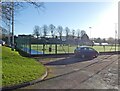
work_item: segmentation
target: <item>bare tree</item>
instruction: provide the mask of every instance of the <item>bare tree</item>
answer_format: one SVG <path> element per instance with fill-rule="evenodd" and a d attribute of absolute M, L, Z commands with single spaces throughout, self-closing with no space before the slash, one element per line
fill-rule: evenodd
<path fill-rule="evenodd" d="M 80 29 L 77 29 L 77 36 L 79 40 L 80 37 Z"/>
<path fill-rule="evenodd" d="M 114 44 L 115 43 L 115 39 L 111 37 L 110 36 L 107 40 L 108 43 L 110 44 Z"/>
<path fill-rule="evenodd" d="M 95 42 L 102 44 L 100 43 L 102 43 L 102 39 L 99 37 L 100 38 L 96 38 Z"/>
<path fill-rule="evenodd" d="M 73 40 L 75 36 L 75 30 L 73 28 L 72 32 Z"/>
<path fill-rule="evenodd" d="M 36 25 L 34 27 L 33 36 L 34 34 L 37 38 L 37 40 L 40 35 L 40 27 Z"/>
<path fill-rule="evenodd" d="M 6 24 L 8 24 L 8 20 L 11 22 L 9 24 L 13 25 L 12 26 L 12 51 L 14 48 L 14 17 L 17 12 L 18 14 L 18 11 L 22 11 L 20 10 L 24 9 L 25 5 L 25 2 L 24 3 L 22 2 L 2 2 L 1 4 L 0 2 L 0 6 L 2 6 L 2 10 L 0 10 L 0 16 L 2 17 L 2 21 Z M 27 3 L 34 6 L 35 8 L 39 8 L 43 6 L 43 3 L 33 2 L 30 1 L 32 0 L 23 0 L 26 1 Z"/>
<path fill-rule="evenodd" d="M 41 38 L 43 36 L 42 31 L 42 27 L 39 27 L 39 32 Z"/>
<path fill-rule="evenodd" d="M 2 9 L 0 9 L 0 16 L 2 17 L 2 21 L 6 22 L 6 20 L 12 19 L 13 15 L 12 17 L 12 13 L 14 13 L 15 16 L 18 12 L 22 11 L 23 8 L 24 10 L 27 6 L 28 5 L 33 5 L 35 8 L 40 9 L 42 7 L 44 7 L 44 3 L 42 2 L 31 2 L 31 0 L 23 0 L 27 2 L 26 3 L 24 2 L 4 2 L 0 3 L 0 7 L 1 5 Z M 13 11 L 14 12 L 12 12 L 12 11 Z"/>
<path fill-rule="evenodd" d="M 42 29 L 43 27 L 43 37 L 46 37 L 48 32 L 48 26 L 47 25 L 43 25 Z"/>
<path fill-rule="evenodd" d="M 57 31 L 58 29 L 59 36 L 61 40 L 62 38 L 62 34 L 63 30 L 62 26 L 58 26 Z"/>
<path fill-rule="evenodd" d="M 87 33 L 83 30 L 81 30 L 81 37 L 85 34 Z"/>
<path fill-rule="evenodd" d="M 33 36 L 34 34 L 37 38 L 37 42 L 38 40 L 39 35 L 40 37 L 40 27 L 36 25 L 34 27 Z M 38 49 L 38 42 L 37 44 L 37 51 Z M 37 52 L 38 54 L 38 51 Z"/>
<path fill-rule="evenodd" d="M 68 39 L 70 30 L 67 26 L 65 29 L 66 35 L 66 39 Z"/>
<path fill-rule="evenodd" d="M 50 23 L 49 28 L 51 32 L 52 37 L 56 36 L 55 35 L 55 27 L 52 23 L 51 25 Z"/>

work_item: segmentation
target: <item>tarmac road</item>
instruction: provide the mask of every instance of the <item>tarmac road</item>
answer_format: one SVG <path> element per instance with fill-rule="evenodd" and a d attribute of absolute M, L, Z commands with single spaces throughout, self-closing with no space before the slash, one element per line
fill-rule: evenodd
<path fill-rule="evenodd" d="M 55 61 L 56 60 L 49 62 L 43 62 L 49 69 L 49 74 L 52 74 L 52 77 L 49 77 L 44 80 L 44 81 L 37 83 L 33 85 L 22 88 L 20 89 L 118 89 L 118 60 L 120 60 L 120 58 L 118 58 L 118 55 L 101 55 L 96 58 L 91 60 L 92 59 L 82 59 L 73 57 L 61 58 Z"/>

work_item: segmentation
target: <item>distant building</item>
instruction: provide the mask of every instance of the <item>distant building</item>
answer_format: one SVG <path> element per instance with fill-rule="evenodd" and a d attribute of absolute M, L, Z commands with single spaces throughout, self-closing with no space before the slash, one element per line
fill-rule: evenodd
<path fill-rule="evenodd" d="M 94 45 L 96 45 L 96 46 L 101 44 L 99 43 L 95 43 L 94 41 Z"/>
<path fill-rule="evenodd" d="M 101 43 L 101 45 L 110 45 L 107 43 Z"/>
<path fill-rule="evenodd" d="M 86 45 L 90 46 L 94 44 L 93 41 L 90 40 L 87 34 L 85 34 L 81 37 L 80 44 L 81 45 Z"/>

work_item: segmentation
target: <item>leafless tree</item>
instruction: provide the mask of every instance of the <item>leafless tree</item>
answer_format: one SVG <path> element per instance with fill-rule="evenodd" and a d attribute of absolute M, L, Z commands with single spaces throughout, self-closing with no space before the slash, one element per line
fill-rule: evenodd
<path fill-rule="evenodd" d="M 48 26 L 47 25 L 43 25 L 42 30 L 43 28 L 43 37 L 46 37 L 48 33 Z"/>
<path fill-rule="evenodd" d="M 73 40 L 75 36 L 75 30 L 73 28 L 72 32 Z"/>
<path fill-rule="evenodd" d="M 40 35 L 40 27 L 36 25 L 34 27 L 33 36 L 34 34 L 37 38 L 37 40 Z"/>
<path fill-rule="evenodd" d="M 107 40 L 108 43 L 110 44 L 114 44 L 115 43 L 115 39 L 111 37 L 110 36 Z"/>
<path fill-rule="evenodd" d="M 77 29 L 77 36 L 79 40 L 80 37 L 80 29 Z"/>
<path fill-rule="evenodd" d="M 15 21 L 14 17 L 16 14 L 17 13 L 23 9 L 24 9 L 25 5 L 25 2 L 26 2 L 28 4 L 33 5 L 36 9 L 37 7 L 37 9 L 42 7 L 43 5 L 43 3 L 39 2 L 41 3 L 37 2 L 33 2 L 30 0 L 24 0 L 22 1 L 26 1 L 24 2 L 4 2 L 0 3 L 0 5 L 2 8 L 2 10 L 0 10 L 0 15 L 2 18 L 1 19 L 5 24 L 11 24 L 12 26 L 12 51 L 14 48 L 14 19 Z M 8 22 L 9 20 L 9 23 Z"/>
<path fill-rule="evenodd" d="M 61 40 L 62 38 L 63 27 L 62 26 L 58 26 L 57 31 L 58 29 L 59 36 Z"/>
<path fill-rule="evenodd" d="M 52 23 L 51 25 L 50 23 L 49 28 L 51 32 L 52 37 L 56 36 L 55 35 L 55 27 Z"/>
<path fill-rule="evenodd" d="M 83 30 L 81 30 L 81 37 L 85 34 L 87 33 Z"/>
<path fill-rule="evenodd" d="M 66 39 L 68 39 L 70 30 L 67 26 L 65 29 L 66 35 Z"/>
<path fill-rule="evenodd" d="M 3 20 L 6 24 L 7 21 L 5 20 L 12 20 L 12 16 L 13 18 L 12 13 L 14 13 L 13 15 L 15 16 L 17 13 L 21 11 L 27 7 L 27 5 L 32 5 L 37 9 L 41 9 L 39 8 L 44 7 L 44 3 L 42 2 L 31 2 L 31 0 L 22 0 L 27 2 L 4 2 L 0 3 L 1 8 L 0 11 L 0 15 L 2 18 L 2 22 Z M 13 11 L 14 12 L 12 12 L 12 11 Z"/>

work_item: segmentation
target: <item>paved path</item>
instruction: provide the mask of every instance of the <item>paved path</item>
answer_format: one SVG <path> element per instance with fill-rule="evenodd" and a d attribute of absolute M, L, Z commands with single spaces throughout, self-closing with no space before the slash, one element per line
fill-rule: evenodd
<path fill-rule="evenodd" d="M 92 60 L 84 60 L 79 58 L 71 57 L 61 59 L 56 61 L 49 62 L 43 63 L 49 68 L 53 70 L 50 70 L 50 74 L 53 74 L 53 76 L 52 78 L 48 78 L 43 81 L 27 87 L 21 89 L 107 89 L 112 88 L 116 89 L 118 88 L 117 83 L 118 85 L 118 71 L 117 73 L 118 67 L 118 55 L 100 55 L 102 56 L 97 56 L 99 57 Z"/>

